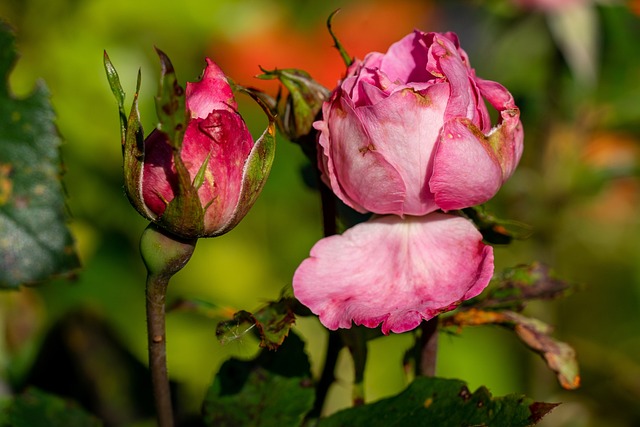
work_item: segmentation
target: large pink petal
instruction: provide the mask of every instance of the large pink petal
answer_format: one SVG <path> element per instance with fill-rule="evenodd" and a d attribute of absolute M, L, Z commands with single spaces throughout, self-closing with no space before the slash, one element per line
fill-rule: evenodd
<path fill-rule="evenodd" d="M 361 212 L 392 213 L 401 215 L 405 189 L 404 184 L 399 174 L 382 155 L 372 148 L 372 142 L 348 99 L 339 96 L 340 90 L 334 99 L 323 106 L 324 121 L 315 122 L 314 126 L 320 131 L 319 144 L 321 148 L 319 164 L 323 172 L 323 178 L 341 200 L 354 209 Z"/>
<path fill-rule="evenodd" d="M 343 234 L 322 239 L 312 248 L 310 257 L 303 261 L 294 274 L 293 285 L 295 296 L 319 316 L 322 323 L 329 329 L 348 328 L 354 323 L 376 328 L 382 322 L 382 332 L 386 334 L 390 331 L 400 333 L 417 327 L 423 319 L 429 319 L 440 313 L 453 309 L 462 301 L 476 296 L 486 287 L 493 273 L 493 249 L 482 243 L 482 237 L 470 222 L 460 217 L 438 213 L 424 216 L 401 218 L 389 216 L 375 218 L 349 229 Z"/>
<path fill-rule="evenodd" d="M 437 209 L 428 181 L 431 174 L 434 148 L 440 132 L 450 87 L 445 84 L 435 84 L 418 94 L 411 89 L 400 90 L 383 100 L 370 106 L 357 108 L 356 111 L 369 135 L 371 143 L 370 152 L 380 155 L 400 174 L 406 189 L 400 214 L 423 215 Z M 382 214 L 399 212 L 392 212 L 369 209 L 373 212 Z"/>
<path fill-rule="evenodd" d="M 211 60 L 206 58 L 207 65 L 199 82 L 187 82 L 185 96 L 186 108 L 191 117 L 205 119 L 214 109 L 234 111 L 238 108 L 231 88 L 222 70 Z"/>

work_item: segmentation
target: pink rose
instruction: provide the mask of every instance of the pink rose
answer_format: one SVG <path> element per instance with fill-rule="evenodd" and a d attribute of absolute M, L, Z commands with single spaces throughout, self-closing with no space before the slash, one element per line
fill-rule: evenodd
<path fill-rule="evenodd" d="M 460 48 L 456 34 L 414 32 L 391 46 L 387 54 L 371 53 L 351 66 L 347 75 L 323 106 L 323 119 L 313 124 L 319 132 L 319 164 L 324 180 L 339 198 L 357 211 L 381 214 L 338 235 L 321 239 L 295 272 L 293 280 L 294 295 L 320 317 L 321 322 L 329 329 L 348 328 L 353 323 L 373 327 L 382 324 L 382 333 L 403 332 L 417 327 L 422 321 L 455 308 L 463 301 L 477 295 L 486 287 L 493 273 L 493 249 L 482 243 L 482 237 L 471 222 L 459 216 L 437 212 L 461 209 L 487 202 L 512 174 L 522 154 L 523 133 L 518 110 L 510 93 L 499 84 L 476 77 L 465 52 Z M 498 110 L 499 122 L 493 127 L 484 100 Z"/>
<path fill-rule="evenodd" d="M 523 133 L 518 110 L 510 93 L 500 84 L 476 77 L 466 53 L 460 48 L 456 34 L 424 33 L 416 30 L 392 46 L 386 54 L 371 53 L 351 67 L 348 74 L 323 107 L 323 119 L 314 124 L 319 131 L 320 158 L 323 178 L 339 198 L 357 211 L 402 215 L 423 215 L 438 209 L 453 210 L 484 203 L 494 196 L 503 183 L 513 172 L 521 156 L 523 145 Z M 499 112 L 499 122 L 494 128 L 485 105 L 485 99 Z"/>

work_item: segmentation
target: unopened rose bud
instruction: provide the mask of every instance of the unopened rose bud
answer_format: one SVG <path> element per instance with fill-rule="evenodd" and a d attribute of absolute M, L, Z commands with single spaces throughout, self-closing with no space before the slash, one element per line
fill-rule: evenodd
<path fill-rule="evenodd" d="M 275 128 L 274 119 L 266 108 L 270 124 L 255 144 L 238 110 L 231 87 L 221 69 L 209 58 L 201 81 L 187 84 L 184 91 L 177 82 L 173 66 L 165 54 L 158 50 L 162 65 L 162 81 L 156 102 L 160 125 L 141 142 L 142 131 L 137 110 L 137 90 L 129 119 L 123 125 L 123 145 L 126 193 L 134 206 L 146 218 L 174 234 L 184 238 L 210 237 L 220 235 L 232 229 L 246 214 L 258 197 L 269 173 L 275 150 Z M 123 110 L 118 92 L 119 84 L 114 77 L 115 71 L 105 55 L 105 64 L 111 85 L 120 104 L 122 117 Z"/>

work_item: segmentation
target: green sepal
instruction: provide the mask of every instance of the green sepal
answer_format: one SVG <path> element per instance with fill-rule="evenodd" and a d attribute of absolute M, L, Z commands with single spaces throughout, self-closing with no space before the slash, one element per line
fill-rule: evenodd
<path fill-rule="evenodd" d="M 139 69 L 138 73 L 136 89 L 129 117 L 127 122 L 123 148 L 123 162 L 125 191 L 131 203 L 142 216 L 152 221 L 156 217 L 145 205 L 142 193 L 142 178 L 144 158 L 144 131 L 140 120 L 140 116 L 138 106 L 138 99 L 141 82 L 141 73 Z"/>
<path fill-rule="evenodd" d="M 174 164 L 178 179 L 178 183 L 174 198 L 170 201 L 161 217 L 156 220 L 157 224 L 177 235 L 187 238 L 195 238 L 204 236 L 204 209 L 198 195 L 198 189 L 197 182 L 193 182 L 181 156 L 182 145 L 188 119 L 185 107 L 185 92 L 178 82 L 174 68 L 168 56 L 161 49 L 155 48 L 161 63 L 161 75 L 156 103 L 156 110 L 159 120 L 158 131 L 164 133 L 173 151 Z"/>
<path fill-rule="evenodd" d="M 276 131 L 276 118 L 267 105 L 250 91 L 238 88 L 251 96 L 261 107 L 267 115 L 269 122 L 267 127 L 261 136 L 255 143 L 245 163 L 243 173 L 239 199 L 233 214 L 229 221 L 210 236 L 215 236 L 223 234 L 231 230 L 243 219 L 255 202 L 260 194 L 269 175 L 275 155 L 276 141 L 275 135 Z"/>
<path fill-rule="evenodd" d="M 173 65 L 167 55 L 159 49 L 155 48 L 161 63 L 161 77 L 159 85 L 158 94 L 156 98 L 156 109 L 159 121 L 158 129 L 163 131 L 168 137 L 172 147 L 179 150 L 182 145 L 183 138 L 186 128 L 187 119 L 185 105 L 185 92 L 178 82 Z"/>
<path fill-rule="evenodd" d="M 124 145 L 125 141 L 127 125 L 127 117 L 124 106 L 125 93 L 121 85 L 117 71 L 111 62 L 105 49 L 103 60 L 105 69 L 110 87 L 118 103 L 122 145 Z"/>
<path fill-rule="evenodd" d="M 168 204 L 163 214 L 155 223 L 177 235 L 186 238 L 194 238 L 205 236 L 204 223 L 204 216 L 205 210 L 199 197 L 198 190 L 191 181 L 189 173 L 180 155 L 180 150 L 174 148 L 174 163 L 178 179 L 178 187 L 174 197 Z"/>
<path fill-rule="evenodd" d="M 182 239 L 181 237 L 172 235 L 165 230 L 152 223 L 150 223 L 142 234 L 140 242 L 140 252 L 147 270 L 149 276 L 166 278 L 170 278 L 184 267 L 191 257 L 197 243 L 197 239 Z"/>
<path fill-rule="evenodd" d="M 278 125 L 282 133 L 286 135 L 288 139 L 295 142 L 312 132 L 312 125 L 321 109 L 324 101 L 328 99 L 331 91 L 317 82 L 305 71 L 296 69 L 282 69 L 266 70 L 262 69 L 264 74 L 257 76 L 262 79 L 278 79 L 288 90 L 289 94 L 286 100 L 283 113 L 278 119 Z"/>
<path fill-rule="evenodd" d="M 138 98 L 141 85 L 141 71 L 138 69 L 137 83 L 130 112 L 127 118 L 124 106 L 125 94 L 120 82 L 119 75 L 105 50 L 103 60 L 109 84 L 118 104 L 120 123 L 123 158 L 124 184 L 126 194 L 134 208 L 144 217 L 149 220 L 153 220 L 156 216 L 145 206 L 142 194 L 142 177 L 144 157 L 144 131 L 140 119 L 138 104 Z"/>
<path fill-rule="evenodd" d="M 348 67 L 352 65 L 354 61 L 354 58 L 350 56 L 340 42 L 337 37 L 333 32 L 332 27 L 332 20 L 335 15 L 341 10 L 337 9 L 330 14 L 327 20 L 327 28 L 334 42 L 334 46 L 339 52 L 346 66 Z"/>

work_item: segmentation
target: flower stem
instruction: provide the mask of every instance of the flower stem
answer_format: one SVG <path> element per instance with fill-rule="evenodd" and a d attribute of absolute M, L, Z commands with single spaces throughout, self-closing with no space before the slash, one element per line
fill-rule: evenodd
<path fill-rule="evenodd" d="M 149 365 L 151 373 L 152 383 L 158 423 L 159 427 L 172 427 L 174 423 L 168 375 L 167 373 L 166 354 L 165 313 L 165 298 L 169 279 L 150 274 L 147 278 L 146 291 L 147 330 L 148 334 L 148 343 Z"/>
<path fill-rule="evenodd" d="M 166 359 L 165 304 L 167 287 L 172 276 L 184 267 L 191 257 L 198 239 L 188 240 L 177 237 L 151 223 L 142 234 L 140 245 L 140 251 L 147 270 L 146 293 L 146 304 L 149 362 L 158 422 L 159 427 L 173 427 L 174 423 Z"/>
<path fill-rule="evenodd" d="M 421 323 L 420 327 L 421 331 L 420 340 L 419 359 L 416 367 L 418 371 L 416 374 L 423 376 L 431 377 L 435 376 L 437 355 L 438 335 L 438 318 L 437 316 L 427 321 Z"/>
<path fill-rule="evenodd" d="M 319 380 L 316 385 L 316 398 L 313 409 L 309 413 L 308 418 L 319 418 L 321 414 L 329 389 L 335 380 L 335 370 L 339 352 L 344 345 L 338 331 L 329 331 L 328 344 L 325 357 L 323 369 Z"/>

